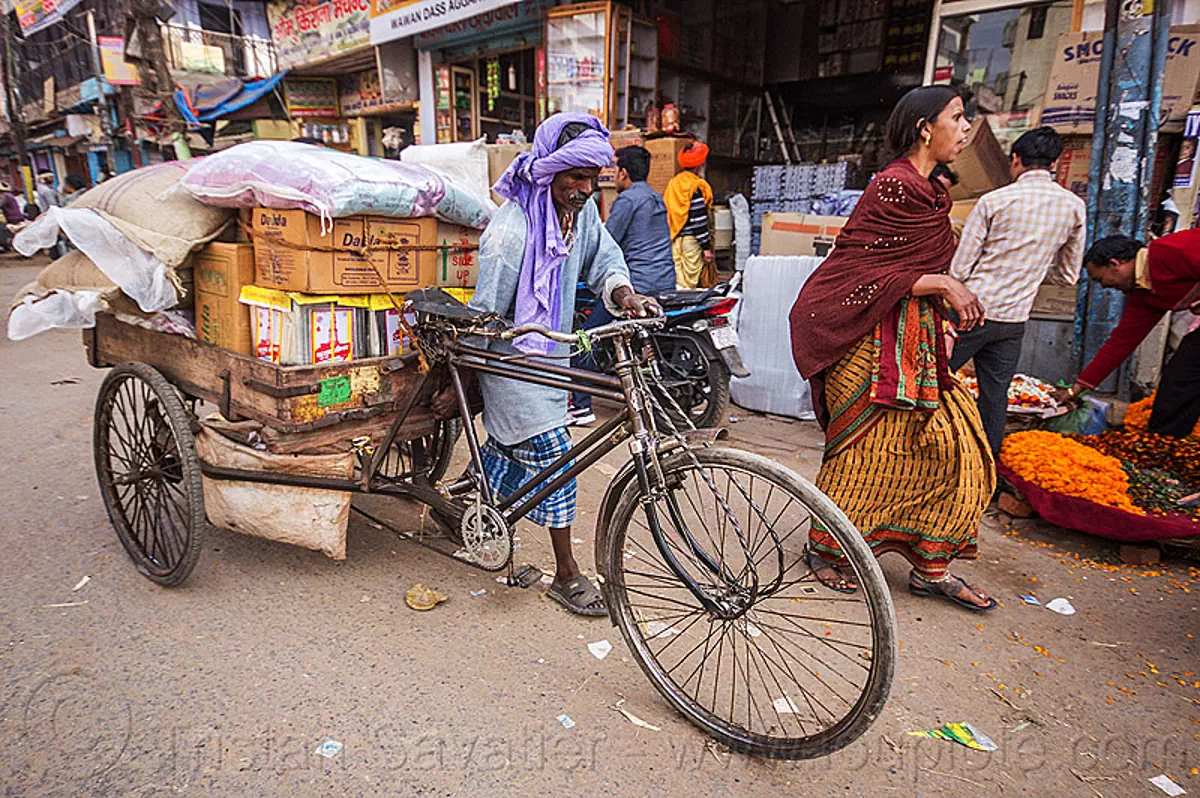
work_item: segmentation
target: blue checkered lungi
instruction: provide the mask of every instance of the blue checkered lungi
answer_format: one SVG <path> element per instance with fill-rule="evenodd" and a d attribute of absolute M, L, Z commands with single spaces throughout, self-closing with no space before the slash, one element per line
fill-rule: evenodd
<path fill-rule="evenodd" d="M 486 477 L 497 500 L 511 495 L 567 451 L 571 444 L 571 437 L 564 426 L 540 434 L 512 447 L 500 444 L 490 437 L 481 448 Z M 525 516 L 532 523 L 551 528 L 562 528 L 570 525 L 575 519 L 577 484 L 574 477 L 555 491 Z M 554 476 L 563 472 L 572 464 L 569 460 Z M 531 493 L 535 493 L 548 479 L 540 483 Z M 517 508 L 524 506 L 524 501 L 517 504 Z"/>

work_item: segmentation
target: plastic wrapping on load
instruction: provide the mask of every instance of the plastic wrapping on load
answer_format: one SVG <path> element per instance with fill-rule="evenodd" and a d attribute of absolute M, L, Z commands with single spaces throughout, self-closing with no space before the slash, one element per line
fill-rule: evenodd
<path fill-rule="evenodd" d="M 206 513 L 212 525 L 249 535 L 320 551 L 335 560 L 344 560 L 351 496 L 348 492 L 214 479 L 204 476 L 202 480 Z M 203 424 L 195 439 L 198 458 L 208 464 L 221 467 L 296 475 L 349 479 L 354 473 L 355 456 L 353 452 L 314 455 L 273 454 L 236 443 Z"/>
<path fill-rule="evenodd" d="M 752 256 L 747 260 L 744 275 L 742 306 L 738 324 L 740 354 L 751 375 L 746 378 L 732 378 L 731 397 L 736 404 L 749 409 L 807 420 L 814 419 L 809 383 L 801 378 L 793 360 L 788 316 L 801 288 L 824 258 L 817 257 Z"/>
<path fill-rule="evenodd" d="M 99 291 L 74 291 L 56 290 L 43 297 L 28 294 L 10 310 L 7 333 L 10 340 L 19 341 L 51 329 L 87 329 L 95 326 L 95 315 L 105 309 L 105 303 Z"/>
<path fill-rule="evenodd" d="M 14 248 L 27 257 L 56 243 L 60 231 L 116 285 L 145 311 L 153 312 L 170 308 L 178 303 L 178 294 L 172 272 L 163 261 L 139 247 L 111 222 L 95 210 L 72 207 L 64 208 L 52 207 L 14 238 Z"/>
<path fill-rule="evenodd" d="M 733 215 L 734 227 L 735 269 L 740 271 L 745 269 L 746 262 L 751 254 L 752 231 L 750 206 L 746 198 L 741 194 L 734 194 L 729 199 L 729 206 Z"/>
<path fill-rule="evenodd" d="M 178 185 L 202 203 L 233 208 L 269 207 L 279 209 L 301 209 L 320 216 L 323 221 L 360 214 L 402 217 L 441 216 L 450 221 L 481 229 L 490 217 L 491 205 L 485 194 L 460 181 L 417 164 L 365 157 L 300 143 L 279 141 L 255 141 L 239 145 L 207 157 L 192 166 Z"/>
<path fill-rule="evenodd" d="M 425 167 L 441 175 L 447 182 L 447 201 L 453 200 L 452 192 L 466 194 L 473 201 L 487 208 L 489 218 L 496 207 L 490 192 L 491 186 L 486 138 L 481 138 L 473 142 L 457 142 L 453 143 L 409 146 L 400 152 L 401 162 Z"/>

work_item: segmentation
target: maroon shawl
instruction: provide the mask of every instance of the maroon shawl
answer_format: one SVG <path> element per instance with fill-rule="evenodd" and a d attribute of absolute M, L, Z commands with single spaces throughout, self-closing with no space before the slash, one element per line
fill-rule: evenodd
<path fill-rule="evenodd" d="M 868 186 L 836 242 L 836 247 L 804 285 L 789 315 L 794 360 L 803 378 L 810 379 L 838 361 L 859 341 L 896 310 L 901 298 L 910 295 L 914 283 L 923 275 L 947 272 L 956 246 L 948 216 L 951 204 L 945 189 L 922 176 L 904 156 L 887 165 Z"/>

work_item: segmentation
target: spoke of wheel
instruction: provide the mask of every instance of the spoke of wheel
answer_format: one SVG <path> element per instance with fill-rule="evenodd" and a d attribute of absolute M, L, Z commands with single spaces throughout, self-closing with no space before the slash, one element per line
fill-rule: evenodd
<path fill-rule="evenodd" d="M 757 627 L 789 635 L 806 637 L 817 641 L 825 645 L 844 658 L 865 670 L 869 670 L 869 666 L 857 661 L 836 646 L 844 646 L 862 652 L 868 652 L 872 651 L 872 646 L 843 639 L 818 635 L 794 623 L 796 630 L 765 623 L 757 618 L 754 622 Z"/>
<path fill-rule="evenodd" d="M 767 659 L 759 646 L 745 630 L 737 630 L 744 636 L 747 647 L 748 657 L 758 673 L 760 681 L 769 700 L 771 695 L 771 690 L 763 675 L 763 668 L 756 663 L 751 653 L 751 646 L 758 653 L 781 697 L 788 701 L 790 706 L 791 700 L 787 692 L 780 683 L 774 671 L 771 667 L 771 662 Z M 771 705 L 774 712 L 779 721 L 781 731 L 786 735 L 787 731 L 783 714 L 772 700 Z M 803 724 L 796 718 L 800 726 L 801 734 L 805 734 Z M 769 729 L 764 728 L 764 734 L 769 734 Z M 797 684 L 803 694 L 803 688 Z M 785 713 L 794 715 L 797 713 Z"/>
<path fill-rule="evenodd" d="M 812 677 L 836 697 L 848 706 L 852 706 L 854 702 L 850 702 L 845 699 L 827 683 L 821 677 L 819 673 L 814 671 L 802 662 L 794 655 L 794 654 L 790 657 Z M 815 694 L 810 697 L 827 712 L 832 719 L 836 722 L 837 716 L 817 698 Z M 808 691 L 793 677 L 796 685 L 805 696 L 805 700 L 809 701 Z M 765 662 L 770 663 L 770 660 L 766 659 L 766 654 L 756 642 L 755 645 L 756 648 Z M 814 711 L 814 716 L 820 723 L 820 715 Z M 764 631 L 763 635 L 768 636 L 769 640 L 769 636 Z"/>
<path fill-rule="evenodd" d="M 173 545 L 177 542 L 170 533 L 168 520 L 163 519 L 165 510 L 162 481 L 158 481 L 155 487 L 155 504 L 154 525 L 156 532 L 156 536 L 160 539 L 165 559 L 164 564 L 171 570 L 178 562 L 182 552 L 181 547 Z"/>
<path fill-rule="evenodd" d="M 672 635 L 664 645 L 655 653 L 656 659 L 659 657 L 678 640 L 684 637 L 689 630 L 708 613 L 701 613 L 675 635 Z M 667 673 L 669 673 L 685 661 L 697 649 L 693 648 Z"/>
<path fill-rule="evenodd" d="M 832 618 L 817 617 L 797 614 L 785 613 L 774 610 L 767 610 L 756 606 L 755 611 L 770 615 L 793 619 L 806 620 L 830 624 L 835 624 L 868 628 L 872 626 L 870 622 L 850 621 Z M 833 599 L 826 599 L 826 601 L 833 602 L 838 602 L 841 600 Z"/>
<path fill-rule="evenodd" d="M 647 564 L 667 575 L 678 580 L 678 575 L 668 569 L 666 565 L 661 563 L 661 554 L 656 549 L 652 551 L 642 544 L 635 538 L 627 536 L 626 540 L 633 543 L 638 548 L 642 551 L 642 555 L 637 557 L 638 560 L 646 560 Z M 639 523 L 635 517 L 634 521 Z M 646 528 L 644 524 L 642 528 Z"/>
<path fill-rule="evenodd" d="M 816 662 L 823 668 L 829 671 L 855 690 L 861 693 L 863 685 L 852 680 L 843 674 L 841 669 L 824 660 L 802 646 L 796 641 L 785 638 L 781 641 Z M 811 670 L 797 657 L 792 648 L 784 648 L 767 632 L 774 631 L 782 635 L 787 633 L 782 630 L 767 626 L 760 627 L 773 645 L 782 655 L 786 654 L 802 668 L 825 686 L 847 704 L 851 704 L 821 678 L 818 673 Z M 830 647 L 832 651 L 847 659 L 870 675 L 870 668 L 862 663 L 855 663 L 840 650 Z"/>
<path fill-rule="evenodd" d="M 668 576 L 629 570 L 624 570 L 625 577 L 632 576 L 639 576 L 668 586 L 674 589 L 684 590 L 688 590 L 687 586 L 681 582 L 678 578 L 673 575 Z M 638 585 L 642 587 L 650 587 L 650 585 Z"/>
<path fill-rule="evenodd" d="M 691 572 L 692 577 L 698 581 L 703 578 L 703 574 L 708 571 L 696 558 L 693 552 L 681 548 L 672 541 L 672 536 L 664 531 L 663 536 L 664 543 L 671 549 L 681 555 L 695 566 L 695 571 Z M 653 533 L 647 524 L 638 519 L 636 522 L 651 536 L 651 540 L 653 540 Z M 653 556 L 662 557 L 661 553 L 656 552 Z M 697 573 L 701 574 L 700 578 L 697 578 Z"/>

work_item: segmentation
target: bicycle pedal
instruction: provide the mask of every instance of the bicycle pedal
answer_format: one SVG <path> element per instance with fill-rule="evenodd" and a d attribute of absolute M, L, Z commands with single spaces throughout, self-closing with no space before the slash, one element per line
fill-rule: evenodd
<path fill-rule="evenodd" d="M 530 564 L 525 564 L 516 569 L 507 577 L 507 585 L 510 587 L 518 587 L 523 589 L 527 589 L 535 585 L 540 583 L 543 574 L 541 570 Z"/>

